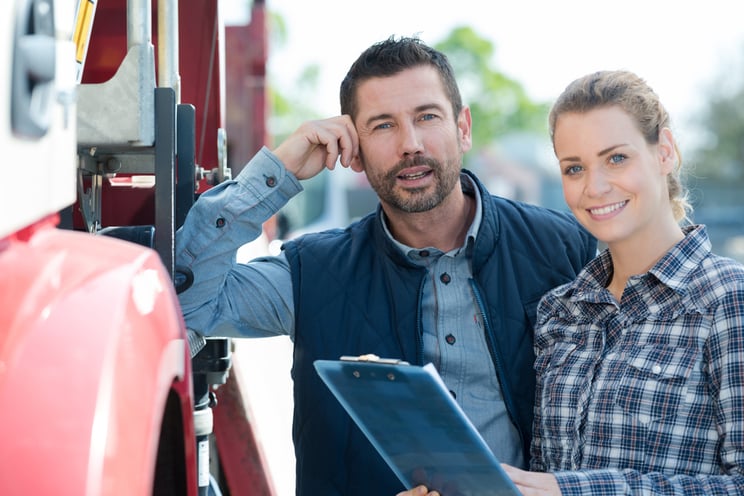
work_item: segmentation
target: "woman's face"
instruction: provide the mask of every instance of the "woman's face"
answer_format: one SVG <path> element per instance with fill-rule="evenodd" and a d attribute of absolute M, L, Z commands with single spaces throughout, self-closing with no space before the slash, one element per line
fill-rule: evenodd
<path fill-rule="evenodd" d="M 627 242 L 643 242 L 654 238 L 653 233 L 670 221 L 671 210 L 666 179 L 675 166 L 676 155 L 670 130 L 661 130 L 658 144 L 648 145 L 632 117 L 618 106 L 593 109 L 585 113 L 565 113 L 557 119 L 554 131 L 554 147 L 559 163 L 565 200 L 577 219 L 598 239 L 610 245 Z"/>

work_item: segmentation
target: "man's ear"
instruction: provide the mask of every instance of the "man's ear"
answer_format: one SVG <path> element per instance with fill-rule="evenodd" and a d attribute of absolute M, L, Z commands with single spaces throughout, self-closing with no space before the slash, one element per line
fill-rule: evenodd
<path fill-rule="evenodd" d="M 678 165 L 679 159 L 673 135 L 670 129 L 665 127 L 660 130 L 658 147 L 659 159 L 662 173 L 665 175 L 672 173 Z"/>
<path fill-rule="evenodd" d="M 364 165 L 362 160 L 360 156 L 358 155 L 357 155 L 353 157 L 350 163 L 350 168 L 354 171 L 359 173 L 364 172 Z"/>
<path fill-rule="evenodd" d="M 461 110 L 457 120 L 458 136 L 463 153 L 469 151 L 472 147 L 472 120 L 470 108 L 465 105 Z"/>

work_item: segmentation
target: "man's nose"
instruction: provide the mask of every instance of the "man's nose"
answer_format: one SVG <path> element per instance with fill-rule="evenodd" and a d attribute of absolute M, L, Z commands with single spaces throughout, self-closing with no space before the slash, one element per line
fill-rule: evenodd
<path fill-rule="evenodd" d="M 423 143 L 417 127 L 412 123 L 406 125 L 402 125 L 399 129 L 399 140 L 400 154 L 401 156 L 408 155 L 412 155 L 423 151 Z"/>

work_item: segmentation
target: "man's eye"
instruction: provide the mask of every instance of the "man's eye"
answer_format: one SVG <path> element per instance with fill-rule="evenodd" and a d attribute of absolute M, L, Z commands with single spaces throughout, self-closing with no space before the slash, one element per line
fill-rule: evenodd
<path fill-rule="evenodd" d="M 421 120 L 423 120 L 427 121 L 435 119 L 437 116 L 434 114 L 425 114 L 421 116 Z"/>
<path fill-rule="evenodd" d="M 376 128 L 373 129 L 389 129 L 391 126 L 391 124 L 386 122 L 384 123 L 382 123 L 374 127 Z"/>

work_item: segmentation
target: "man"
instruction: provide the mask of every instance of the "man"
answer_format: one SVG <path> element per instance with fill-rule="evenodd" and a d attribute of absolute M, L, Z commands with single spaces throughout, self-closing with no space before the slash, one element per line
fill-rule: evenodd
<path fill-rule="evenodd" d="M 393 495 L 404 488 L 312 369 L 314 360 L 369 353 L 419 364 L 433 361 L 453 394 L 501 461 L 526 468 L 531 433 L 534 386 L 532 331 L 538 299 L 551 288 L 571 280 L 595 254 L 596 242 L 568 215 L 491 196 L 472 173 L 461 170 L 463 154 L 471 148 L 471 118 L 469 109 L 463 105 L 451 66 L 444 55 L 414 38 L 389 39 L 368 48 L 351 67 L 341 86 L 341 116 L 305 123 L 272 152 L 263 148 L 236 178 L 205 192 L 192 209 L 178 238 L 177 264 L 193 270 L 194 285 L 180 296 L 188 327 L 207 334 L 237 336 L 289 335 L 294 340 L 294 439 L 297 464 L 297 495 Z M 333 169 L 340 158 L 341 165 L 366 174 L 380 201 L 379 209 L 345 229 L 307 235 L 285 243 L 281 256 L 262 258 L 243 265 L 233 263 L 235 249 L 259 235 L 262 223 L 302 189 L 297 180 L 311 178 L 325 168 Z"/>

